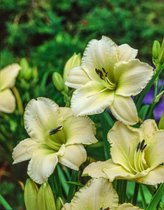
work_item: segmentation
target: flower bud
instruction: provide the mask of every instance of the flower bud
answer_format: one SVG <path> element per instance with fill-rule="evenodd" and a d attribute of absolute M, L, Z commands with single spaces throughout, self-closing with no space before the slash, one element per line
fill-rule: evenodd
<path fill-rule="evenodd" d="M 62 77 L 58 72 L 54 72 L 52 76 L 53 83 L 56 88 L 58 91 L 62 91 L 63 90 L 65 85 L 64 86 L 64 82 Z"/>
<path fill-rule="evenodd" d="M 80 66 L 81 62 L 81 55 L 79 54 L 74 53 L 72 57 L 70 58 L 69 59 L 66 63 L 64 67 L 64 71 L 63 76 L 65 82 L 66 80 L 70 69 L 71 69 L 75 67 Z"/>
<path fill-rule="evenodd" d="M 39 189 L 37 200 L 38 206 L 38 208 L 36 209 L 41 210 L 57 210 L 56 207 L 55 201 L 54 198 L 53 193 L 47 181 L 46 183 L 42 184 L 40 188 Z"/>
<path fill-rule="evenodd" d="M 27 210 L 36 210 L 37 208 L 37 200 L 38 188 L 36 184 L 30 179 L 27 179 L 25 186 L 24 194 L 24 198 L 26 209 Z"/>
<path fill-rule="evenodd" d="M 155 40 L 153 44 L 152 53 L 154 59 L 157 59 L 159 55 L 160 49 L 160 45 L 159 41 Z"/>
<path fill-rule="evenodd" d="M 29 66 L 28 62 L 27 62 L 26 58 L 22 58 L 20 62 L 21 68 L 20 76 L 26 80 L 30 80 L 30 79 L 32 75 L 32 70 Z"/>

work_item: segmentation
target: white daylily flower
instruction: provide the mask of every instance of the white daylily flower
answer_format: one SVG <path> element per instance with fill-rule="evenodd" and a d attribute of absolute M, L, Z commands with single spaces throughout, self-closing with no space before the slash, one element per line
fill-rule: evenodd
<path fill-rule="evenodd" d="M 1 70 L 0 71 L 0 112 L 11 113 L 15 110 L 15 105 L 16 107 L 14 95 L 10 89 L 11 88 L 15 85 L 15 81 L 20 69 L 20 66 L 17 64 L 13 64 L 6 67 Z"/>
<path fill-rule="evenodd" d="M 130 47 L 129 45 L 125 44 L 118 46 L 109 38 L 103 36 L 101 40 L 97 40 L 95 39 L 90 41 L 85 50 L 82 58 L 82 62 L 81 66 L 73 68 L 69 72 L 66 83 L 67 86 L 77 89 L 74 92 L 72 99 L 71 104 L 73 111 L 76 115 L 88 115 L 97 114 L 103 112 L 105 108 L 109 107 L 114 116 L 120 121 L 124 122 L 126 124 L 134 124 L 138 122 L 138 117 L 136 108 L 131 96 L 134 96 L 141 92 L 148 82 L 152 76 L 153 72 L 152 67 L 145 63 L 141 62 L 135 58 L 137 54 L 137 50 Z"/>
<path fill-rule="evenodd" d="M 115 179 L 121 179 L 132 180 L 149 185 L 154 185 L 164 183 L 164 152 L 164 130 L 160 130 L 158 129 L 154 120 L 146 120 L 141 126 L 140 128 L 134 128 L 125 125 L 120 122 L 116 122 L 113 128 L 109 131 L 108 136 L 108 140 L 111 144 L 111 159 L 106 161 L 101 161 L 93 163 L 86 167 L 83 174 L 85 175 L 89 175 L 92 177 L 103 177 L 109 179 L 111 182 Z"/>
<path fill-rule="evenodd" d="M 56 103 L 49 99 L 45 98 L 39 98 L 36 100 L 34 99 L 30 101 L 26 108 L 24 118 L 25 127 L 30 137 L 22 141 L 14 148 L 13 155 L 14 163 L 16 163 L 31 159 L 28 166 L 28 175 L 36 182 L 40 184 L 46 181 L 53 172 L 58 162 L 74 170 L 78 170 L 80 165 L 85 161 L 87 156 L 83 144 L 86 145 L 98 142 L 94 135 L 95 133 L 95 128 L 93 122 L 89 118 L 85 117 L 75 117 L 72 112 L 70 108 L 60 108 Z"/>
<path fill-rule="evenodd" d="M 140 208 L 136 207 L 129 203 L 126 203 L 119 205 L 118 202 L 119 201 L 118 196 L 112 185 L 107 179 L 100 178 L 98 179 L 92 179 L 83 187 L 77 192 L 76 192 L 74 197 L 71 202 L 72 203 L 66 203 L 62 209 L 63 210 L 112 210 L 136 210 Z"/>

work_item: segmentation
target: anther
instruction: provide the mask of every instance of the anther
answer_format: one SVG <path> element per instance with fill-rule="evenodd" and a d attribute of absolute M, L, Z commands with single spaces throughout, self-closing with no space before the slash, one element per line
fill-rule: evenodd
<path fill-rule="evenodd" d="M 141 152 L 142 151 L 145 143 L 145 140 L 142 140 L 140 147 Z"/>
<path fill-rule="evenodd" d="M 141 142 L 139 142 L 137 146 L 136 150 L 137 152 L 140 148 Z"/>
<path fill-rule="evenodd" d="M 49 135 L 53 135 L 62 129 L 62 126 L 58 126 L 58 127 L 53 129 L 49 131 Z"/>

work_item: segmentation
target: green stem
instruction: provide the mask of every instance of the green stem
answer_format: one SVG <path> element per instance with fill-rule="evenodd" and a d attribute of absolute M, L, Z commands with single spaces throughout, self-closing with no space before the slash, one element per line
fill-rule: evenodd
<path fill-rule="evenodd" d="M 119 197 L 119 203 L 124 203 L 126 199 L 126 195 L 127 181 L 125 180 L 116 180 L 118 181 L 117 184 L 117 190 Z"/>
<path fill-rule="evenodd" d="M 143 100 L 145 96 L 153 84 L 156 78 L 161 74 L 164 69 L 164 63 L 158 70 L 157 68 L 152 78 L 145 88 L 142 92 L 141 95 L 140 95 L 136 105 L 137 106 L 137 110 L 140 110 L 142 103 Z"/>
<path fill-rule="evenodd" d="M 5 209 L 6 210 L 12 210 L 12 208 L 0 193 L 0 204 L 2 204 L 2 205 Z"/>
<path fill-rule="evenodd" d="M 22 102 L 18 89 L 15 87 L 13 87 L 12 90 L 15 96 L 17 102 L 18 108 L 19 111 L 21 115 L 23 114 L 24 110 Z"/>
<path fill-rule="evenodd" d="M 156 210 L 157 208 L 157 206 L 161 199 L 164 194 L 164 184 L 161 184 L 160 186 L 153 197 L 150 203 L 146 209 L 147 210 Z"/>
<path fill-rule="evenodd" d="M 135 183 L 135 187 L 134 191 L 133 200 L 132 202 L 135 206 L 137 204 L 137 200 L 139 189 L 139 184 L 137 183 Z"/>
<path fill-rule="evenodd" d="M 142 200 L 143 207 L 145 210 L 146 206 L 146 200 L 144 194 L 143 187 L 144 186 L 140 185 L 140 189 Z"/>
<path fill-rule="evenodd" d="M 67 183 L 66 179 L 62 170 L 58 164 L 57 166 L 57 170 L 61 184 L 66 195 L 67 196 L 69 191 L 69 187 Z"/>
<path fill-rule="evenodd" d="M 71 184 L 69 188 L 68 198 L 68 202 L 70 202 L 74 194 L 76 189 L 76 185 L 71 186 Z M 77 181 L 78 176 L 78 172 L 76 171 L 72 171 L 72 174 L 71 181 L 75 182 L 73 181 Z"/>

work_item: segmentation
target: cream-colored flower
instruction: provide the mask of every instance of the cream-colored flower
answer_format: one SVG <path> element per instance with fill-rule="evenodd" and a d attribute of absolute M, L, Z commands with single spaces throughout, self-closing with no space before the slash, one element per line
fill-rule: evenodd
<path fill-rule="evenodd" d="M 164 165 L 162 165 L 164 162 L 164 130 L 160 130 L 158 129 L 154 120 L 146 120 L 141 126 L 140 128 L 134 128 L 125 125 L 120 122 L 116 122 L 113 128 L 109 131 L 108 136 L 108 140 L 111 144 L 111 159 L 103 162 L 100 161 L 95 163 L 90 164 L 84 171 L 84 175 L 89 175 L 92 177 L 101 177 L 108 178 L 111 182 L 115 179 L 123 179 L 132 180 L 149 185 L 155 185 L 160 183 L 164 183 Z"/>
<path fill-rule="evenodd" d="M 14 95 L 10 89 L 11 88 L 15 85 L 15 81 L 20 69 L 20 66 L 17 64 L 13 64 L 6 67 L 1 70 L 0 71 L 0 112 L 11 113 L 15 110 L 15 105 L 16 107 Z"/>
<path fill-rule="evenodd" d="M 74 170 L 78 170 L 80 165 L 86 160 L 86 152 L 83 145 L 87 145 L 98 142 L 94 135 L 95 133 L 95 128 L 93 122 L 89 118 L 85 117 L 74 117 L 70 108 L 59 108 L 57 104 L 51 100 L 46 98 L 39 98 L 36 100 L 34 99 L 30 101 L 26 108 L 24 118 L 25 127 L 30 137 L 22 141 L 14 148 L 13 155 L 14 163 L 18 163 L 27 160 L 31 159 L 28 166 L 28 175 L 36 182 L 40 184 L 46 181 L 48 177 L 52 174 L 58 162 Z"/>
<path fill-rule="evenodd" d="M 139 210 L 139 208 L 134 206 L 133 205 L 129 203 L 125 203 L 121 205 L 118 204 L 118 196 L 112 185 L 107 179 L 100 178 L 98 179 L 92 179 L 82 188 L 77 192 L 76 192 L 74 197 L 71 202 L 72 203 L 66 203 L 62 209 L 63 210 L 112 210 Z"/>
<path fill-rule="evenodd" d="M 131 97 L 137 95 L 146 85 L 150 79 L 153 73 L 152 67 L 145 63 L 141 62 L 135 58 L 137 54 L 137 50 L 132 48 L 127 44 L 125 44 L 118 46 L 109 38 L 103 36 L 101 40 L 91 40 L 87 46 L 82 58 L 82 62 L 81 66 L 73 68 L 69 72 L 68 77 L 66 83 L 67 86 L 77 89 L 74 92 L 72 99 L 71 104 L 73 111 L 76 115 L 88 115 L 97 114 L 103 112 L 105 108 L 109 107 L 114 116 L 120 121 L 124 122 L 126 124 L 133 124 L 137 123 L 138 119 L 137 111 L 134 103 Z"/>

